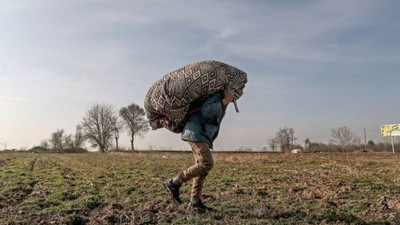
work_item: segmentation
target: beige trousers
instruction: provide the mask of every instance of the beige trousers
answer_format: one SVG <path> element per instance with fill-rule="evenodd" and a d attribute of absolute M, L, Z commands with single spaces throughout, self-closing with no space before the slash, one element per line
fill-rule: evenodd
<path fill-rule="evenodd" d="M 192 187 L 191 196 L 200 198 L 203 186 L 204 181 L 209 172 L 213 166 L 213 158 L 209 147 L 207 143 L 203 142 L 188 142 L 192 149 L 194 156 L 195 160 L 195 164 L 183 171 L 178 175 L 178 178 L 181 183 L 185 183 L 189 181 L 189 180 L 193 178 L 193 182 Z"/>

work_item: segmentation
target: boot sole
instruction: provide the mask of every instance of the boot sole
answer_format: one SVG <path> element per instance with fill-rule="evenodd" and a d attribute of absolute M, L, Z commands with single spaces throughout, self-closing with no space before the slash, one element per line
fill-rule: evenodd
<path fill-rule="evenodd" d="M 165 183 L 163 181 L 163 185 L 165 189 L 167 192 L 171 197 L 177 204 L 181 204 L 183 202 L 181 201 L 180 201 L 174 198 L 173 195 Z"/>

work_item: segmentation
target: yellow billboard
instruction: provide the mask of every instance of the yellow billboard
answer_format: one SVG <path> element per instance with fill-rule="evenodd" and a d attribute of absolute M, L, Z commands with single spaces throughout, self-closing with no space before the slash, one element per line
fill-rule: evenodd
<path fill-rule="evenodd" d="M 386 124 L 381 126 L 381 132 L 382 136 L 400 136 L 400 124 Z"/>

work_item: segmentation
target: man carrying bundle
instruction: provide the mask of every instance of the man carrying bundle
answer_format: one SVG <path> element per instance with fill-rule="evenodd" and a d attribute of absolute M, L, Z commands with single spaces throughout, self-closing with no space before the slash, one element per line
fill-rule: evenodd
<path fill-rule="evenodd" d="M 214 163 L 210 149 L 212 149 L 214 140 L 217 138 L 222 120 L 225 114 L 226 109 L 230 102 L 234 102 L 237 113 L 236 100 L 242 96 L 244 87 L 247 80 L 247 75 L 242 71 L 227 64 L 215 61 L 204 61 L 197 63 L 191 64 L 168 74 L 163 78 L 153 85 L 146 97 L 145 106 L 150 125 L 155 129 L 164 127 L 174 132 L 181 133 L 181 138 L 189 144 L 192 149 L 195 160 L 195 164 L 181 172 L 175 177 L 162 183 L 171 196 L 178 204 L 182 203 L 180 196 L 180 187 L 189 181 L 193 180 L 191 195 L 190 207 L 208 210 L 213 210 L 202 203 L 201 196 L 204 181 L 209 172 L 212 168 Z M 179 102 L 190 102 L 190 104 L 177 104 L 176 100 L 180 93 L 189 93 L 183 95 Z M 178 84 L 185 84 L 178 87 L 171 87 L 170 90 L 165 90 L 166 85 L 171 83 Z M 177 116 L 182 112 L 186 112 L 180 121 Z M 175 97 L 170 94 L 162 95 L 162 93 L 171 93 L 175 91 Z M 174 79 L 182 82 L 169 82 Z M 164 104 L 161 108 L 160 102 Z M 203 88 L 199 89 L 200 84 Z M 205 93 L 199 93 L 200 90 Z"/>

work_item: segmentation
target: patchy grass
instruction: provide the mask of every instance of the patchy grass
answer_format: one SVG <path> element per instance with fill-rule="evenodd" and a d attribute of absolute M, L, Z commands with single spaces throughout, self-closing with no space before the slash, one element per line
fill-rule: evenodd
<path fill-rule="evenodd" d="M 110 153 L 62 154 L 8 153 L 0 155 L 0 224 L 201 224 L 366 224 L 400 224 L 400 156 L 396 154 L 296 154 L 238 153 L 214 153 L 215 165 L 205 183 L 203 199 L 205 203 L 215 208 L 215 212 L 200 212 L 187 209 L 187 204 L 178 205 L 173 202 L 163 189 L 161 182 L 173 176 L 193 163 L 192 153 Z M 186 204 L 189 200 L 190 184 L 182 187 L 182 198 Z"/>

